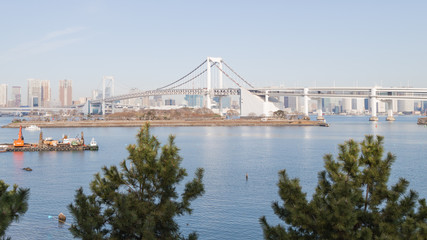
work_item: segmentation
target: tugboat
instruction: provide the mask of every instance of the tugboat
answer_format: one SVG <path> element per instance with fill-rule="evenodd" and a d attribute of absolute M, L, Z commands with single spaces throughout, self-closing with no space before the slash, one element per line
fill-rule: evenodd
<path fill-rule="evenodd" d="M 98 147 L 97 143 L 93 137 L 89 145 L 89 150 L 94 150 L 94 151 L 98 150 L 99 147 Z"/>

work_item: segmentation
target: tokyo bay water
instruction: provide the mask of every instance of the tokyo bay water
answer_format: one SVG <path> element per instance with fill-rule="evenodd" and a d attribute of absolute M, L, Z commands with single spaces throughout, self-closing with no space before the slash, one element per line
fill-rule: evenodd
<path fill-rule="evenodd" d="M 337 145 L 351 138 L 359 141 L 363 139 L 365 134 L 385 135 L 385 150 L 396 155 L 389 184 L 394 184 L 400 176 L 410 181 L 410 188 L 416 190 L 422 199 L 427 197 L 426 173 L 427 169 L 427 128 L 416 124 L 417 116 L 397 116 L 395 122 L 386 122 L 382 116 L 379 122 L 368 122 L 369 116 L 358 117 L 324 116 L 331 127 L 167 127 L 151 128 L 152 133 L 164 144 L 169 134 L 176 135 L 176 143 L 183 158 L 182 167 L 186 168 L 189 176 L 184 182 L 193 177 L 196 168 L 201 167 L 205 169 L 204 181 L 206 193 L 192 203 L 193 215 L 181 217 L 177 219 L 184 234 L 196 230 L 200 239 L 262 239 L 262 231 L 257 219 L 265 214 L 269 223 L 281 223 L 271 209 L 271 202 L 279 200 L 277 184 L 279 170 L 286 169 L 290 176 L 299 178 L 302 186 L 308 197 L 313 193 L 317 182 L 317 173 L 323 169 L 323 156 L 328 153 L 337 154 Z M 17 184 L 21 187 L 30 188 L 29 209 L 19 222 L 9 227 L 7 235 L 15 239 L 73 239 L 66 224 L 60 225 L 48 216 L 56 216 L 62 211 L 67 217 L 67 223 L 72 223 L 72 218 L 66 206 L 74 200 L 75 190 L 81 186 L 89 193 L 88 186 L 95 173 L 99 172 L 102 166 L 117 165 L 128 156 L 126 146 L 135 143 L 138 128 L 51 128 L 42 130 L 45 137 L 61 138 L 63 134 L 73 137 L 83 132 L 87 142 L 94 136 L 100 147 L 99 152 L 42 152 L 0 153 L 0 178 L 9 184 Z M 17 137 L 18 130 L 2 128 L 0 132 L 0 142 L 10 142 Z M 24 131 L 25 142 L 38 142 L 39 133 Z M 0 118 L 0 125 L 9 123 L 11 118 Z M 22 171 L 23 167 L 32 167 L 32 172 Z M 247 172 L 248 180 L 244 179 Z"/>

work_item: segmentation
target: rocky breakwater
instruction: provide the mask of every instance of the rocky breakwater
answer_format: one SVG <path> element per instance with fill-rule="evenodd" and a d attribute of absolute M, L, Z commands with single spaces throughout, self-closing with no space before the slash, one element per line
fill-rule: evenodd
<path fill-rule="evenodd" d="M 420 125 L 427 125 L 427 117 L 423 117 L 425 118 L 419 118 L 417 124 Z"/>

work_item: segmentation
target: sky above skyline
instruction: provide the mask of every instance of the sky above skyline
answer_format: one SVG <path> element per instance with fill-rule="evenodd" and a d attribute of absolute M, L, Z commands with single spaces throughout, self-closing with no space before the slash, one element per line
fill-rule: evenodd
<path fill-rule="evenodd" d="M 0 27 L 1 31 L 0 46 L 0 83 L 22 86 L 22 94 L 26 96 L 28 78 L 50 79 L 53 98 L 57 99 L 59 79 L 71 79 L 73 83 L 73 98 L 91 95 L 91 91 L 101 87 L 103 76 L 115 76 L 117 92 L 124 92 L 132 88 L 147 90 L 158 88 L 176 80 L 190 71 L 208 57 L 221 57 L 242 76 L 257 87 L 272 86 L 306 87 L 315 86 L 367 86 L 381 85 L 385 87 L 400 86 L 427 87 L 427 14 L 427 2 L 423 1 L 91 1 L 0 1 Z"/>

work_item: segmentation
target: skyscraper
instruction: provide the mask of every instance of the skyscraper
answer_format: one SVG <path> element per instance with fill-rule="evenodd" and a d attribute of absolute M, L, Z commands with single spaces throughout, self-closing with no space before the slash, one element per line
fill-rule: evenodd
<path fill-rule="evenodd" d="M 342 111 L 340 112 L 349 113 L 350 113 L 352 109 L 352 99 L 350 98 L 343 98 L 342 101 Z"/>
<path fill-rule="evenodd" d="M 6 107 L 7 105 L 7 84 L 0 84 L 0 107 Z"/>
<path fill-rule="evenodd" d="M 38 79 L 28 79 L 28 89 L 27 102 L 29 107 L 37 107 L 41 106 L 41 101 L 42 97 L 41 90 L 41 81 Z"/>
<path fill-rule="evenodd" d="M 41 83 L 41 106 L 44 107 L 50 107 L 51 96 L 51 92 L 50 81 L 48 80 L 42 80 Z"/>
<path fill-rule="evenodd" d="M 61 105 L 62 106 L 67 106 L 72 105 L 72 81 L 70 80 L 60 80 L 59 89 L 59 97 Z"/>
<path fill-rule="evenodd" d="M 20 107 L 21 105 L 21 87 L 19 86 L 12 86 L 12 100 L 13 104 L 12 104 L 13 106 L 11 107 Z"/>

